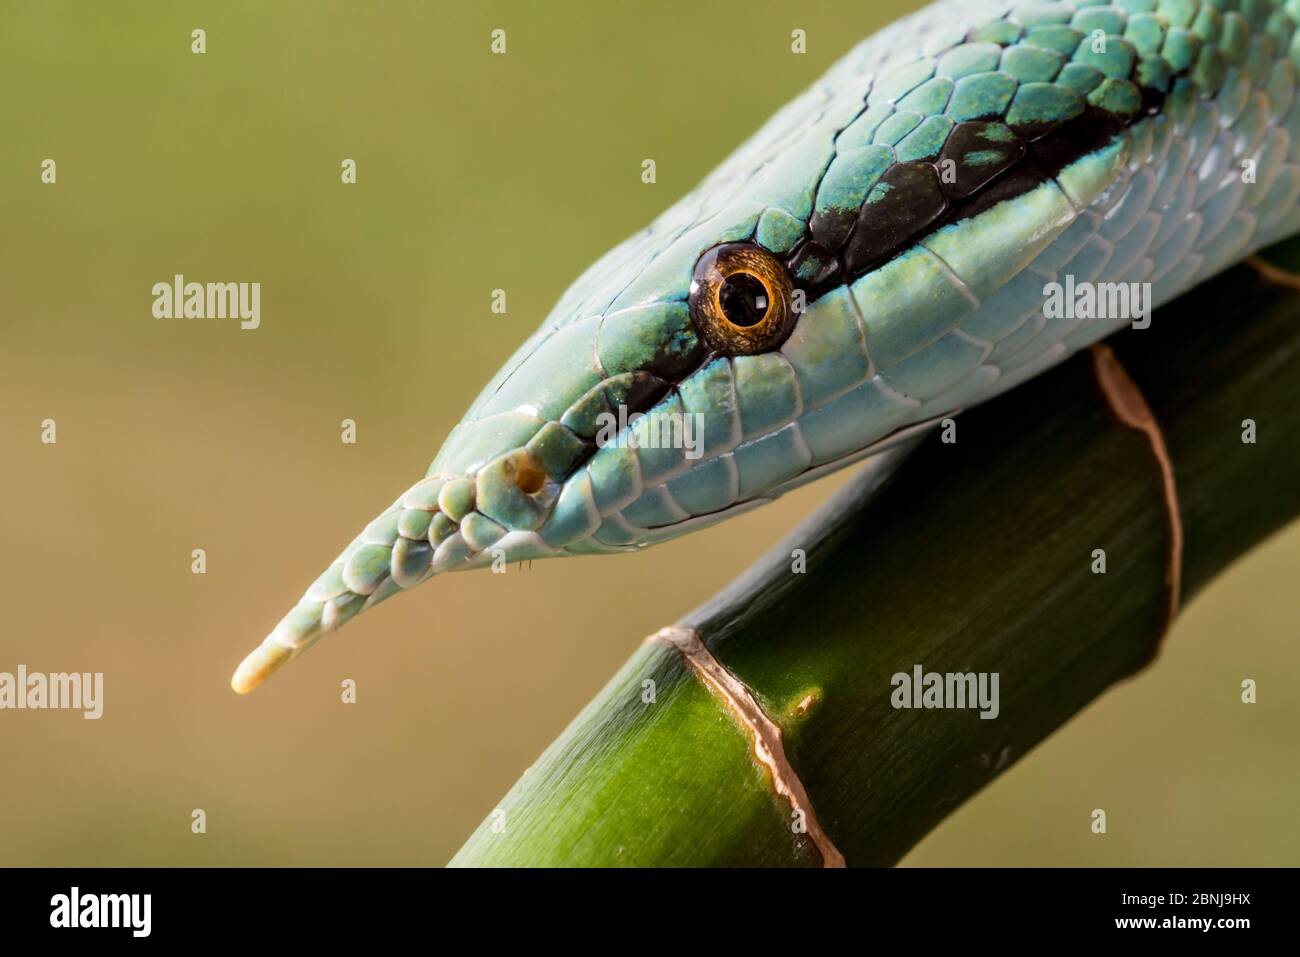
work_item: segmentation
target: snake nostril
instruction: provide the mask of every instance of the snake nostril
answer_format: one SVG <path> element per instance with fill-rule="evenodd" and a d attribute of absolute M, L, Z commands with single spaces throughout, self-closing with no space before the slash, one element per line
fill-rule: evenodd
<path fill-rule="evenodd" d="M 517 469 L 514 476 L 516 486 L 526 494 L 534 494 L 542 488 L 545 482 L 545 474 L 539 469 L 528 463 L 523 463 Z"/>

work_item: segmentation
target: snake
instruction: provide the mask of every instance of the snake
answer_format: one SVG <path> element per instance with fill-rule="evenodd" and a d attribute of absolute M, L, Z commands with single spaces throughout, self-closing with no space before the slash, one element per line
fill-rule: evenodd
<path fill-rule="evenodd" d="M 1055 2 L 941 0 L 863 39 L 676 204 L 588 267 L 473 401 L 426 471 L 344 549 L 233 674 L 232 688 L 244 694 L 319 639 L 370 607 L 443 573 L 548 557 L 634 551 L 726 520 L 832 471 L 866 460 L 892 470 L 927 433 L 1135 322 L 1131 308 L 1048 308 L 1049 289 L 1094 290 L 1097 301 L 1126 288 L 1156 307 L 1300 228 L 1299 0 L 1135 0 Z"/>

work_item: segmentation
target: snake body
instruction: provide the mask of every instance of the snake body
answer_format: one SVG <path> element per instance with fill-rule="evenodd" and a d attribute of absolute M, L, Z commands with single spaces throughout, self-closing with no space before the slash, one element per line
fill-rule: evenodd
<path fill-rule="evenodd" d="M 1114 4 L 948 0 L 927 7 L 863 41 L 771 120 L 686 197 L 590 267 L 490 382 L 446 441 L 426 474 L 350 544 L 236 673 L 232 683 L 241 692 L 357 613 L 440 572 L 520 559 L 640 548 L 725 519 L 824 473 L 903 444 L 936 421 L 1015 386 L 1132 321 L 1132 315 L 1059 315 L 1044 308 L 1048 285 L 1149 284 L 1149 305 L 1159 305 L 1278 238 L 1300 231 L 1299 0 L 1118 0 Z M 697 299 L 705 256 L 735 247 L 781 274 L 748 303 L 760 311 L 788 294 L 799 299 L 772 344 L 756 349 L 744 328 L 705 328 Z M 695 452 L 654 442 L 657 421 L 701 423 Z M 598 429 L 615 413 L 652 413 L 603 442 Z"/>

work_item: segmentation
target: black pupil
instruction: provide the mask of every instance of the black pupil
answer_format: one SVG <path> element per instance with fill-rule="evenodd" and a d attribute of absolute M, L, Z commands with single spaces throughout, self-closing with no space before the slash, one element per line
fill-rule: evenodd
<path fill-rule="evenodd" d="M 719 291 L 719 302 L 726 319 L 736 326 L 747 327 L 760 323 L 766 316 L 769 304 L 767 289 L 758 278 L 749 273 L 738 272 L 726 278 Z"/>

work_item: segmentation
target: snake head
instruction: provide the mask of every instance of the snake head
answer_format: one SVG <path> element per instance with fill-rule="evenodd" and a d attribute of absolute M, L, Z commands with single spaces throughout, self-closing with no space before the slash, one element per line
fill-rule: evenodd
<path fill-rule="evenodd" d="M 797 411 L 788 401 L 778 410 L 781 388 L 761 382 L 771 370 L 760 353 L 734 372 L 728 350 L 753 353 L 777 347 L 795 323 L 793 284 L 784 261 L 754 241 L 762 206 L 751 201 L 710 214 L 689 198 L 650 227 L 613 249 L 574 283 L 542 325 L 498 371 L 447 438 L 424 478 L 406 490 L 350 543 L 236 672 L 231 685 L 242 694 L 257 686 L 275 669 L 360 612 L 441 572 L 547 556 L 640 547 L 733 505 L 741 494 L 763 491 L 768 481 L 743 483 L 735 466 L 718 458 L 748 435 L 770 432 Z M 674 475 L 682 501 L 672 505 L 662 488 Z M 751 423 L 742 423 L 738 398 L 744 389 Z"/>
<path fill-rule="evenodd" d="M 903 22 L 860 46 L 804 95 L 794 100 L 688 196 L 586 270 L 477 398 L 421 478 L 351 543 L 237 671 L 231 684 L 241 693 L 362 610 L 441 572 L 546 556 L 636 549 L 718 521 L 844 464 L 906 440 L 925 425 L 1028 377 L 1099 332 L 1082 328 L 1069 341 L 1037 335 L 1043 275 L 1025 268 L 1034 261 L 1053 276 L 1097 227 L 1078 214 L 1115 180 L 1128 158 L 1127 118 L 1082 112 L 1082 98 L 1067 90 L 1045 105 L 1030 95 L 1018 113 L 1005 80 L 985 73 L 960 80 L 935 75 L 936 61 L 900 39 L 939 32 L 947 12 L 935 7 L 926 19 Z M 1063 98 L 1073 107 L 1045 126 L 1041 112 Z M 968 56 L 992 55 L 985 43 L 973 45 Z M 901 107 L 909 96 L 933 115 Z M 1034 154 L 1025 145 L 1035 136 L 1048 145 Z M 1072 242 L 1048 248 L 1070 229 Z M 1086 131 L 1065 122 L 1077 114 Z"/>
<path fill-rule="evenodd" d="M 744 481 L 734 462 L 721 458 L 749 437 L 767 434 L 795 414 L 788 364 L 769 357 L 796 325 L 794 286 L 784 261 L 752 240 L 759 214 L 716 213 L 685 232 L 671 216 L 614 249 L 574 284 L 539 330 L 509 359 L 451 432 L 423 478 L 405 491 L 349 544 L 237 671 L 231 685 L 242 694 L 257 686 L 275 669 L 363 610 L 442 572 L 548 556 L 636 548 L 712 517 L 770 485 L 766 454 L 762 480 Z M 741 421 L 741 394 L 750 422 Z M 733 353 L 750 361 L 733 367 Z M 768 382 L 778 365 L 786 374 Z"/>

